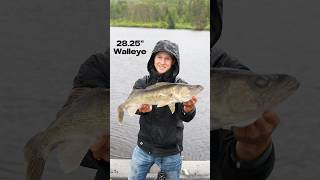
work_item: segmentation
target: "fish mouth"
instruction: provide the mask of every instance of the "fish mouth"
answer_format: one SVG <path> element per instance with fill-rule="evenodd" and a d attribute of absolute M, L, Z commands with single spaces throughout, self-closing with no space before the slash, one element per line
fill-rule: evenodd
<path fill-rule="evenodd" d="M 204 88 L 204 87 L 200 85 L 196 85 L 192 88 L 194 89 L 192 90 L 195 95 L 199 94 Z"/>
<path fill-rule="evenodd" d="M 287 82 L 286 85 L 287 87 L 288 85 L 288 90 L 291 91 L 295 91 L 300 87 L 300 83 L 299 82 L 295 77 L 288 75 L 282 75 L 284 80 L 285 78 Z"/>
<path fill-rule="evenodd" d="M 300 84 L 296 78 L 295 78 L 289 82 L 290 86 L 291 86 L 290 90 L 294 91 L 298 89 L 300 86 Z"/>
<path fill-rule="evenodd" d="M 199 90 L 199 92 L 203 90 L 204 88 L 204 87 L 200 85 L 196 85 L 199 87 L 197 87 Z"/>
<path fill-rule="evenodd" d="M 278 104 L 286 99 L 290 96 L 300 87 L 300 83 L 299 82 L 295 77 L 288 75 L 280 74 L 282 75 L 278 75 L 279 80 L 282 81 L 280 86 L 279 87 L 277 95 L 274 96 L 271 101 L 275 103 L 274 106 L 277 104 Z"/>
<path fill-rule="evenodd" d="M 290 86 L 289 90 L 291 91 L 295 91 L 300 87 L 300 83 L 297 81 L 293 82 L 290 82 Z"/>

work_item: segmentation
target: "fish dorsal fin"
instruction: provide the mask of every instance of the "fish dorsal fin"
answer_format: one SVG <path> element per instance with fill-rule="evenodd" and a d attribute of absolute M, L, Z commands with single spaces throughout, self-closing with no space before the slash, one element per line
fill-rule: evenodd
<path fill-rule="evenodd" d="M 146 88 L 148 90 L 156 88 L 162 86 L 170 84 L 171 84 L 173 83 L 165 82 L 158 82 L 158 83 L 151 85 Z"/>

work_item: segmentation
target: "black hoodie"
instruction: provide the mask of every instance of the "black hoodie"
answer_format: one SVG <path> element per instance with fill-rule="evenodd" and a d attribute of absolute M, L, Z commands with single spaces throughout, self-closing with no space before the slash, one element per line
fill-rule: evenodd
<path fill-rule="evenodd" d="M 210 132 L 211 156 L 211 178 L 215 180 L 266 180 L 273 168 L 275 158 L 273 146 L 270 146 L 258 159 L 254 161 L 244 162 L 237 162 L 235 154 L 235 148 L 236 140 L 232 132 L 228 130 L 215 130 Z M 249 70 L 249 68 L 241 64 L 236 58 L 232 57 L 221 49 L 213 45 L 218 41 L 220 36 L 222 27 L 222 0 L 211 0 L 211 37 L 211 41 L 210 68 L 225 67 L 242 69 Z"/>
<path fill-rule="evenodd" d="M 140 129 L 138 134 L 138 138 L 137 145 L 146 152 L 153 155 L 158 156 L 166 156 L 175 154 L 180 153 L 183 149 L 182 143 L 183 139 L 183 130 L 184 128 L 183 121 L 188 122 L 192 120 L 196 112 L 195 108 L 192 112 L 186 113 L 183 112 L 183 103 L 176 103 L 176 111 L 172 114 L 168 106 L 160 107 L 153 106 L 151 112 L 145 113 L 137 113 L 141 115 L 139 121 L 140 125 Z M 177 76 L 179 72 L 179 66 L 180 62 L 178 45 L 167 40 L 162 40 L 157 43 L 153 51 L 147 65 L 147 68 L 150 74 L 136 81 L 133 88 L 136 89 L 143 89 L 158 82 L 187 83 L 179 78 Z M 171 55 L 175 62 L 173 65 L 166 73 L 162 74 L 158 74 L 154 66 L 154 56 L 159 52 L 165 52 Z"/>

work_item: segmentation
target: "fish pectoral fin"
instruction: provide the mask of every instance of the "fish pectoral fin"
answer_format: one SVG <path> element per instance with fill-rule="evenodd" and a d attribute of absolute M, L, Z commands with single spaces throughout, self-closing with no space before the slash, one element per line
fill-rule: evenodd
<path fill-rule="evenodd" d="M 163 107 L 169 104 L 164 102 L 162 103 L 157 104 L 157 107 Z"/>
<path fill-rule="evenodd" d="M 175 103 L 171 103 L 168 105 L 170 109 L 172 114 L 175 112 Z"/>
<path fill-rule="evenodd" d="M 129 106 L 127 109 L 128 114 L 131 116 L 133 116 L 136 112 L 138 110 L 139 106 Z"/>
<path fill-rule="evenodd" d="M 90 145 L 92 141 L 88 139 L 85 140 L 81 138 L 81 141 L 80 139 L 68 140 L 59 145 L 58 146 L 58 153 L 61 167 L 65 173 L 69 173 L 79 167 L 81 162 L 89 148 Z"/>

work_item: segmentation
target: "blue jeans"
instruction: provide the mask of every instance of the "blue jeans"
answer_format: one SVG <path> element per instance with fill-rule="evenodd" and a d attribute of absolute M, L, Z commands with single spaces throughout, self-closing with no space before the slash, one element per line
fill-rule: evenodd
<path fill-rule="evenodd" d="M 152 166 L 155 162 L 166 174 L 166 179 L 171 180 L 179 180 L 182 162 L 180 153 L 173 155 L 163 157 L 159 157 L 151 155 L 145 152 L 140 148 L 136 146 L 133 153 L 131 162 L 131 166 L 129 175 L 128 179 L 131 180 L 142 180 L 146 179 L 147 174 Z"/>

